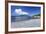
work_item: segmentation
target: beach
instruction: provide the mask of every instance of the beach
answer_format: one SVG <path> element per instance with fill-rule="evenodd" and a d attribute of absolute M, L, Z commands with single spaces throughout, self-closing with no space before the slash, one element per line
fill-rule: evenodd
<path fill-rule="evenodd" d="M 12 22 L 11 24 L 11 28 L 25 28 L 36 27 L 40 27 L 41 24 L 40 19 L 31 19 L 22 21 Z"/>

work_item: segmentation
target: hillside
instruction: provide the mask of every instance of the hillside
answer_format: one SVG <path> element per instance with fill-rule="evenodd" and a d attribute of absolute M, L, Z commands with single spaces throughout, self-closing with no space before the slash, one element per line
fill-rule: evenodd
<path fill-rule="evenodd" d="M 38 15 L 33 15 L 36 16 L 40 16 L 40 14 L 36 14 Z"/>

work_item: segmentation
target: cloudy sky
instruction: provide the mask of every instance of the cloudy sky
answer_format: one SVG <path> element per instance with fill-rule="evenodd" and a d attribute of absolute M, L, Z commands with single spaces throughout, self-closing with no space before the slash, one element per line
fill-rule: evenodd
<path fill-rule="evenodd" d="M 11 16 L 16 16 L 23 15 L 27 15 L 31 16 L 36 14 L 40 14 L 40 7 L 36 7 L 32 6 L 28 7 L 30 6 L 11 6 Z"/>

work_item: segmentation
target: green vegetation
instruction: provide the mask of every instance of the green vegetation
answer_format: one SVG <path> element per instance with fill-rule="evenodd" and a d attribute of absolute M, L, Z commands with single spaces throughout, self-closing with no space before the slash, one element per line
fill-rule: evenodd
<path fill-rule="evenodd" d="M 28 16 L 26 15 L 19 15 L 22 16 Z"/>
<path fill-rule="evenodd" d="M 33 15 L 36 16 L 40 16 L 40 14 L 36 14 L 38 15 Z"/>

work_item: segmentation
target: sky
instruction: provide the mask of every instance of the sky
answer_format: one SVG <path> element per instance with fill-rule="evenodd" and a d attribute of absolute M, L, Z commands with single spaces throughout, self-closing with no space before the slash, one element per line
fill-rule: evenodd
<path fill-rule="evenodd" d="M 11 16 L 16 16 L 23 15 L 27 15 L 32 16 L 33 15 L 40 14 L 40 13 L 41 8 L 40 7 L 30 6 L 11 6 Z"/>

